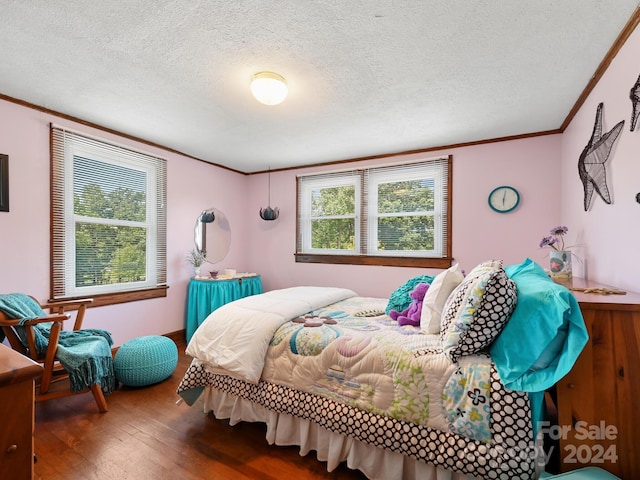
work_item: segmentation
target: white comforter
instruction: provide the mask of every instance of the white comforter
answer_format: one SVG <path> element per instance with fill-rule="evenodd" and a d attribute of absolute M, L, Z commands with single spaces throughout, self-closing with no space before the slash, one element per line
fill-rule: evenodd
<path fill-rule="evenodd" d="M 225 305 L 212 312 L 198 328 L 187 346 L 186 353 L 202 362 L 211 369 L 219 369 L 232 376 L 254 383 L 258 383 L 264 366 L 266 352 L 274 332 L 282 324 L 298 316 L 319 308 L 356 295 L 353 291 L 341 288 L 301 286 L 278 290 L 243 298 Z"/>

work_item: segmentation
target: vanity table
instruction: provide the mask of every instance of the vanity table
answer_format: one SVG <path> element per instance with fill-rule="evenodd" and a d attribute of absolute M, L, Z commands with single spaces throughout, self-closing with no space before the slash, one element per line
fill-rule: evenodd
<path fill-rule="evenodd" d="M 225 304 L 244 297 L 262 293 L 261 277 L 256 274 L 239 276 L 228 279 L 205 279 L 194 278 L 190 280 L 188 289 L 186 315 L 186 339 L 188 343 L 195 331 L 211 312 Z"/>

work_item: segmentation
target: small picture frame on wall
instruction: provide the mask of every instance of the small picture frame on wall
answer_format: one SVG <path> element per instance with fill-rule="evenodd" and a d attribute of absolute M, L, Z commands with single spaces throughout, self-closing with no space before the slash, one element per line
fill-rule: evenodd
<path fill-rule="evenodd" d="M 0 211 L 9 212 L 9 178 L 8 155 L 4 154 L 0 154 Z"/>

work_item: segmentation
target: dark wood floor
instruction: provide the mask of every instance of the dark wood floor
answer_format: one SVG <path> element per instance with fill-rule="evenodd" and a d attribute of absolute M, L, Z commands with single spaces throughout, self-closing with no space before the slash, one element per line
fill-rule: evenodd
<path fill-rule="evenodd" d="M 37 459 L 35 470 L 37 480 L 90 480 L 234 479 L 320 479 L 361 480 L 365 478 L 360 472 L 350 470 L 343 465 L 331 473 L 326 472 L 326 464 L 317 460 L 314 452 L 304 457 L 300 456 L 297 448 L 267 445 L 264 424 L 242 423 L 233 427 L 204 413 L 202 398 L 191 408 L 185 404 L 176 405 L 176 388 L 190 361 L 183 353 L 185 345 L 178 345 L 179 355 L 178 367 L 172 376 L 164 382 L 149 387 L 137 388 L 121 387 L 107 398 L 109 412 L 100 415 L 90 393 L 36 404 L 35 451 Z"/>

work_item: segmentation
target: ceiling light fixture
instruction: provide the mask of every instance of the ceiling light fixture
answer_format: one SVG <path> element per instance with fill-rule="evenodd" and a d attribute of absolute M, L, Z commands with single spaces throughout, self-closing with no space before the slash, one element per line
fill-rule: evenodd
<path fill-rule="evenodd" d="M 279 74 L 265 71 L 254 74 L 251 81 L 251 91 L 256 100 L 266 105 L 278 105 L 287 97 L 288 89 L 285 79 Z"/>

